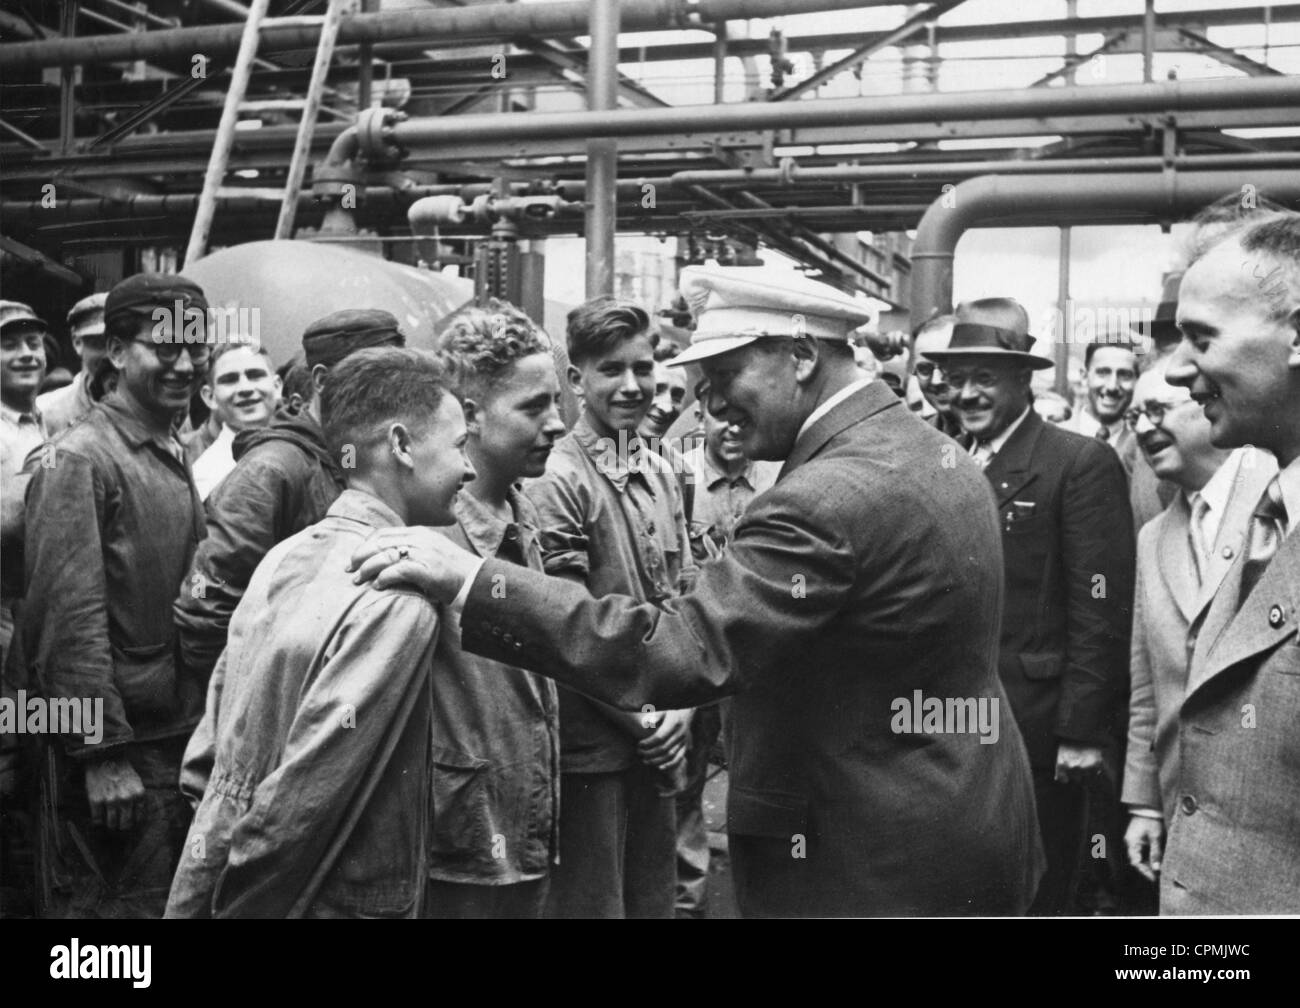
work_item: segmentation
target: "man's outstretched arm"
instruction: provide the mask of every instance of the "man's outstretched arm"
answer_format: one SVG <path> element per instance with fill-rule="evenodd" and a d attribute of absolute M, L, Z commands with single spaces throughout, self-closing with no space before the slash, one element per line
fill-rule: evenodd
<path fill-rule="evenodd" d="M 461 619 L 462 646 L 475 653 L 529 669 L 623 710 L 640 711 L 648 704 L 660 710 L 695 706 L 740 690 L 744 681 L 765 668 L 795 664 L 844 605 L 854 581 L 856 561 L 848 540 L 837 533 L 832 508 L 786 495 L 772 495 L 742 523 L 726 554 L 702 573 L 693 592 L 655 605 L 614 594 L 594 600 L 583 587 L 496 560 L 479 561 L 435 532 L 422 529 L 387 529 L 366 542 L 354 557 L 360 579 L 376 578 L 377 585 L 414 584 L 436 600 L 451 603 L 472 576 Z"/>

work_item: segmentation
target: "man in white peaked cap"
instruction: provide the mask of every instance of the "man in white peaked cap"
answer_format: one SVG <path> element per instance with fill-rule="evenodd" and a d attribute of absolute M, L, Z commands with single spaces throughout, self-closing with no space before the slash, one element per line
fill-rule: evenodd
<path fill-rule="evenodd" d="M 393 529 L 379 534 L 353 556 L 361 578 L 375 577 L 378 588 L 410 583 L 460 611 L 463 648 L 532 669 L 625 710 L 688 707 L 734 693 L 730 734 L 729 848 L 740 909 L 746 916 L 1021 915 L 1033 897 L 1042 862 L 1027 758 L 1000 684 L 996 664 L 1002 585 L 999 532 L 993 501 L 980 471 L 953 442 L 915 417 L 883 382 L 861 377 L 848 335 L 870 317 L 862 304 L 818 283 L 758 279 L 752 271 L 686 268 L 680 286 L 698 321 L 691 346 L 671 363 L 699 362 L 708 383 L 704 407 L 735 427 L 748 458 L 785 460 L 776 485 L 750 502 L 724 555 L 703 568 L 694 590 L 656 606 L 613 595 L 596 600 L 571 583 L 464 553 L 429 529 Z"/>

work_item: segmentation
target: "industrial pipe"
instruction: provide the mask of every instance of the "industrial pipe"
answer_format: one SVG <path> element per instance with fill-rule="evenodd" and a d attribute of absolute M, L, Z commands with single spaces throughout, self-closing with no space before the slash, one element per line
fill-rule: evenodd
<path fill-rule="evenodd" d="M 585 173 L 586 191 L 585 240 L 585 294 L 588 299 L 613 294 L 615 273 L 615 240 L 617 209 L 617 140 L 596 138 L 587 141 Z M 590 43 L 586 85 L 588 110 L 597 112 L 618 109 L 618 39 L 620 28 L 620 11 L 618 0 L 590 0 Z"/>
<path fill-rule="evenodd" d="M 1262 170 L 1249 172 L 1210 172 L 1145 174 L 1123 173 L 1081 176 L 1072 174 L 1024 177 L 986 176 L 962 182 L 929 207 L 919 223 L 911 254 L 911 318 L 914 326 L 932 315 L 951 311 L 953 262 L 956 245 L 967 229 L 982 224 L 990 226 L 1014 226 L 1026 221 L 1064 225 L 1096 222 L 1098 211 L 1144 214 L 1166 219 L 1181 218 L 1246 184 L 1280 202 L 1300 202 L 1300 173 L 1280 170 Z"/>
<path fill-rule="evenodd" d="M 386 139 L 407 149 L 465 141 L 523 140 L 637 136 L 661 134 L 922 123 L 1081 115 L 1170 114 L 1208 109 L 1300 107 L 1300 76 L 1167 82 L 1086 87 L 912 94 L 768 103 L 764 102 L 627 110 L 420 117 L 393 123 L 384 130 Z"/>
<path fill-rule="evenodd" d="M 686 170 L 673 173 L 669 178 L 674 186 L 707 185 L 779 186 L 794 187 L 808 183 L 852 183 L 879 180 L 946 179 L 994 174 L 1033 174 L 1132 171 L 1161 171 L 1169 167 L 1179 171 L 1300 167 L 1300 152 L 1263 152 L 1202 155 L 1178 157 L 1169 164 L 1159 156 L 1143 156 L 1112 158 L 1011 159 L 992 161 L 901 163 L 805 168 L 793 162 L 776 169 L 753 168 L 709 170 Z"/>
<path fill-rule="evenodd" d="M 488 40 L 525 36 L 588 35 L 588 0 L 541 4 L 496 4 L 459 8 L 406 9 L 354 15 L 341 21 L 338 43 L 344 45 L 414 39 L 428 42 L 430 49 L 451 41 Z M 214 58 L 238 50 L 242 24 L 215 25 L 0 44 L 0 61 L 10 75 L 20 70 L 68 64 L 190 58 L 198 52 Z M 898 0 L 634 0 L 621 5 L 623 31 L 641 31 L 674 28 L 701 28 L 720 21 L 780 17 L 796 14 L 893 5 Z M 275 18 L 262 25 L 260 52 L 267 53 L 315 48 L 321 31 L 321 19 Z"/>

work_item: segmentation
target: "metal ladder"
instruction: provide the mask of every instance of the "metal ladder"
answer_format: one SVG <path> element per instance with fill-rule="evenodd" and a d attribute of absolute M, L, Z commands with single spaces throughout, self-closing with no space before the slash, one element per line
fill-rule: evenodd
<path fill-rule="evenodd" d="M 200 196 L 184 262 L 188 265 L 203 257 L 206 252 L 219 191 L 226 173 L 240 111 L 262 111 L 268 103 L 244 101 L 258 46 L 260 29 L 266 24 L 283 20 L 320 22 L 321 30 L 307 96 L 304 100 L 273 102 L 277 109 L 301 108 L 301 117 L 274 237 L 278 239 L 291 237 L 300 192 L 342 15 L 353 0 L 330 0 L 324 18 L 269 19 L 265 17 L 270 0 L 251 0 L 245 26 Z"/>

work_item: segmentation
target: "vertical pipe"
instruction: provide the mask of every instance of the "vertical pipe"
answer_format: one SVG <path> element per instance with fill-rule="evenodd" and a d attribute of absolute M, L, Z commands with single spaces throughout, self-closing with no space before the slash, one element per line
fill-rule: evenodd
<path fill-rule="evenodd" d="M 1155 22 L 1155 11 L 1154 0 L 1145 0 L 1142 43 L 1143 47 L 1143 58 L 1144 82 L 1153 82 L 1153 69 Z"/>
<path fill-rule="evenodd" d="M 1068 337 L 1070 322 L 1070 261 L 1072 228 L 1068 225 L 1059 228 L 1058 287 L 1059 324 L 1054 333 L 1055 343 L 1053 355 L 1055 362 L 1055 390 L 1074 406 L 1070 393 L 1069 355 L 1070 341 Z"/>
<path fill-rule="evenodd" d="M 196 261 L 205 254 L 216 204 L 217 192 L 224 178 L 237 121 L 239 105 L 243 99 L 251 73 L 259 41 L 259 27 L 269 5 L 269 0 L 252 0 L 231 79 L 209 161 L 185 257 L 185 267 Z"/>
<path fill-rule="evenodd" d="M 60 150 L 62 154 L 69 154 L 75 142 L 75 84 L 77 69 L 74 65 L 65 63 L 60 68 L 60 117 L 59 122 Z M 76 22 L 79 4 L 78 0 L 64 0 L 61 12 L 61 35 L 70 38 L 76 34 Z"/>
<path fill-rule="evenodd" d="M 1077 54 L 1077 37 L 1073 34 L 1066 34 L 1065 39 L 1065 60 L 1068 68 L 1065 77 L 1066 86 L 1077 84 L 1077 72 L 1078 68 L 1075 58 Z M 1077 16 L 1077 0 L 1066 0 L 1066 18 L 1073 21 Z"/>
<path fill-rule="evenodd" d="M 586 172 L 586 294 L 589 298 L 614 292 L 614 238 L 616 217 L 617 141 L 611 138 L 588 141 Z M 592 110 L 609 110 L 617 107 L 617 71 L 620 12 L 617 0 L 590 0 L 590 43 L 587 83 L 588 108 Z"/>
<path fill-rule="evenodd" d="M 714 59 L 715 63 L 714 74 L 714 104 L 722 104 L 724 100 L 725 70 L 728 48 L 727 26 L 725 22 L 719 22 L 715 27 Z"/>
<path fill-rule="evenodd" d="M 314 63 L 308 91 L 296 139 L 274 237 L 278 239 L 292 238 L 294 222 L 312 140 L 327 78 L 332 61 L 333 50 L 341 19 L 344 0 L 329 0 Z"/>
<path fill-rule="evenodd" d="M 359 61 L 358 76 L 357 107 L 359 113 L 369 108 L 371 104 L 373 73 L 372 44 L 368 42 L 360 44 L 358 54 Z M 361 13 L 374 13 L 377 9 L 377 0 L 361 0 Z"/>

